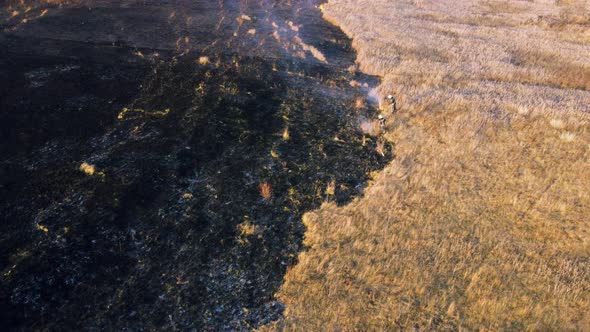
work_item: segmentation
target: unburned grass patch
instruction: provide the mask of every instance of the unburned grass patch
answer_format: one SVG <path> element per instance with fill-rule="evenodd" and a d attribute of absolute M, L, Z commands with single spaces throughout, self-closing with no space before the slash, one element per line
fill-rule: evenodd
<path fill-rule="evenodd" d="M 590 196 L 587 192 L 590 185 L 590 109 L 588 59 L 582 56 L 589 45 L 582 31 L 569 28 L 583 26 L 583 19 L 563 19 L 569 26 L 561 31 L 529 23 L 539 16 L 557 16 L 574 2 L 556 4 L 550 1 L 518 2 L 496 1 L 359 1 L 331 0 L 324 7 L 324 14 L 347 31 L 359 53 L 359 69 L 384 78 L 378 90 L 381 96 L 394 93 L 401 110 L 392 117 L 384 137 L 395 144 L 395 159 L 373 179 L 364 196 L 343 207 L 327 204 L 303 217 L 307 229 L 303 243 L 310 249 L 299 254 L 299 263 L 289 270 L 279 296 L 286 305 L 285 318 L 273 324 L 272 329 L 292 331 L 329 330 L 350 331 L 441 330 L 584 330 L 590 321 L 590 269 L 587 255 L 590 238 Z M 565 32 L 575 43 L 564 41 Z"/>
<path fill-rule="evenodd" d="M 527 69 L 541 69 L 542 72 L 526 70 L 516 70 L 506 76 L 511 80 L 523 83 L 547 85 L 561 88 L 574 89 L 590 90 L 590 65 L 585 65 L 570 61 L 565 60 L 555 54 L 529 49 L 516 49 L 511 51 L 512 57 L 511 62 L 515 65 Z"/>

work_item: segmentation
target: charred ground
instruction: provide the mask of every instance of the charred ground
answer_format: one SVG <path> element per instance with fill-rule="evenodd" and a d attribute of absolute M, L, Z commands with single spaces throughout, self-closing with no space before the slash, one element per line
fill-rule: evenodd
<path fill-rule="evenodd" d="M 340 31 L 324 22 L 312 2 L 260 1 L 243 2 L 191 1 L 166 4 L 125 2 L 99 5 L 31 3 L 31 9 L 4 18 L 0 39 L 1 105 L 0 186 L 0 306 L 2 325 L 17 330 L 123 329 L 140 330 L 152 329 L 243 330 L 277 319 L 284 308 L 274 297 L 287 268 L 302 248 L 302 214 L 329 199 L 343 204 L 360 193 L 369 173 L 383 166 L 392 156 L 389 146 L 384 157 L 375 152 L 376 137 L 363 137 L 357 122 L 375 115 L 371 109 L 354 103 L 364 92 L 351 86 L 351 80 L 374 83 L 371 78 L 346 70 L 355 63 L 349 42 Z M 259 184 L 268 183 L 272 188 L 271 198 L 263 199 L 259 191 Z M 7 3 L 4 10 L 19 10 L 18 5 Z"/>

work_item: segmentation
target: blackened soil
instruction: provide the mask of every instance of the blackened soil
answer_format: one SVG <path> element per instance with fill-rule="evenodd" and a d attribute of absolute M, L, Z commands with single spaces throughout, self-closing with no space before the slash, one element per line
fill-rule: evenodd
<path fill-rule="evenodd" d="M 278 319 L 284 307 L 274 298 L 285 272 L 302 249 L 302 214 L 329 199 L 341 205 L 361 193 L 370 172 L 380 168 L 392 157 L 389 146 L 385 158 L 375 152 L 376 137 L 363 137 L 358 125 L 362 119 L 376 116 L 373 110 L 356 106 L 354 101 L 364 93 L 351 87 L 350 79 L 371 83 L 372 79 L 346 70 L 355 60 L 348 41 L 339 30 L 323 21 L 313 1 L 190 1 L 171 4 L 126 1 L 104 2 L 91 8 L 87 3 L 54 7 L 32 2 L 32 11 L 2 19 L 4 30 L 0 35 L 0 201 L 0 323 L 8 330 L 247 330 Z M 260 196 L 261 183 L 268 183 L 273 190 L 270 199 Z M 325 59 L 314 57 L 309 45 L 323 53 Z M 92 172 L 79 169 L 83 163 L 93 166 Z"/>

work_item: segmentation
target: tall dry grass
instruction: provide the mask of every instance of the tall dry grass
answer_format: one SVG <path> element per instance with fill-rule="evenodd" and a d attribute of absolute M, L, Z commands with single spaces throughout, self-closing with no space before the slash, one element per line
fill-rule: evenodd
<path fill-rule="evenodd" d="M 590 330 L 590 85 L 590 40 L 584 14 L 590 9 L 587 1 L 562 1 L 331 0 L 323 8 L 325 17 L 338 25 L 353 39 L 362 71 L 383 76 L 380 94 L 394 93 L 402 110 L 389 118 L 386 137 L 395 144 L 396 159 L 377 175 L 363 197 L 342 208 L 329 203 L 305 216 L 307 251 L 300 253 L 298 264 L 290 269 L 279 297 L 286 305 L 285 319 L 263 329 L 305 331 L 438 330 Z"/>

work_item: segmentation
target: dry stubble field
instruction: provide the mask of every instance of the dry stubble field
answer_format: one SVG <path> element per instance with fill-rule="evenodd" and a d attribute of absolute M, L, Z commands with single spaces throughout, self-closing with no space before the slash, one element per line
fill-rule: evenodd
<path fill-rule="evenodd" d="M 590 6 L 588 1 L 546 0 L 508 1 L 400 0 L 330 0 L 323 8 L 324 16 L 353 38 L 361 70 L 384 77 L 378 93 L 382 96 L 390 92 L 398 96 L 401 110 L 397 116 L 388 115 L 387 138 L 395 147 L 396 159 L 377 175 L 363 197 L 342 208 L 326 202 L 322 208 L 305 216 L 307 250 L 299 255 L 299 263 L 288 272 L 279 297 L 288 306 L 284 318 L 269 329 L 306 331 L 431 330 L 590 330 Z"/>

